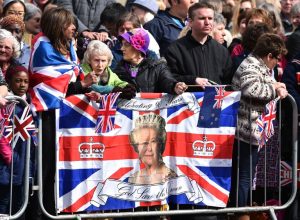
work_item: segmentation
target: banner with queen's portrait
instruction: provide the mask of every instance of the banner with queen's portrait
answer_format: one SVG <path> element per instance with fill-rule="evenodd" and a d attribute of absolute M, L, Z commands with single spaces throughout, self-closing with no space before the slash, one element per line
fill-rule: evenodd
<path fill-rule="evenodd" d="M 176 96 L 168 94 L 154 93 L 139 93 L 134 99 L 128 100 L 118 99 L 118 94 L 104 95 L 99 103 L 90 102 L 84 95 L 71 96 L 61 102 L 61 107 L 57 112 L 57 195 L 57 212 L 74 212 L 108 210 L 125 209 L 143 206 L 156 206 L 170 204 L 190 204 L 204 206 L 225 207 L 228 201 L 231 182 L 232 148 L 234 140 L 237 110 L 239 105 L 240 92 L 226 92 L 224 87 L 208 87 L 205 92 L 193 93 L 186 93 Z"/>

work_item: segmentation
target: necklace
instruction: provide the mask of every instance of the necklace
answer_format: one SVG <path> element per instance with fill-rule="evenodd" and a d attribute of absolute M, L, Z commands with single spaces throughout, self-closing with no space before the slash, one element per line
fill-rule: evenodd
<path fill-rule="evenodd" d="M 131 77 L 135 78 L 137 75 L 139 68 L 139 66 L 138 65 L 134 66 L 131 65 L 126 63 L 125 66 L 126 70 L 130 73 Z"/>

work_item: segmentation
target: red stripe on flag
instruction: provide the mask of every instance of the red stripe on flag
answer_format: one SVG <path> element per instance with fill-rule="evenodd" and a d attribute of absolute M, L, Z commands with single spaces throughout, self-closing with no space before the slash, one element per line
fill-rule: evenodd
<path fill-rule="evenodd" d="M 31 99 L 31 103 L 36 109 L 36 111 L 40 111 L 45 109 L 43 105 L 42 105 L 40 100 L 37 96 L 35 92 L 31 89 L 29 91 Z"/>
<path fill-rule="evenodd" d="M 100 136 L 93 136 L 60 137 L 60 143 L 59 158 L 60 161 L 69 161 L 102 160 L 98 158 L 80 158 L 80 153 L 78 148 L 80 144 L 85 143 L 91 142 L 91 137 L 93 138 L 93 143 L 101 143 L 105 145 L 104 156 L 103 160 L 133 159 L 138 158 L 138 155 L 130 144 L 128 135 L 120 135 L 116 137 Z M 194 156 L 193 142 L 197 141 L 201 141 L 202 137 L 199 135 L 174 132 L 169 132 L 167 136 L 167 141 L 165 150 L 162 156 L 176 156 L 181 157 L 200 158 L 223 159 L 231 159 L 232 155 L 232 148 L 234 140 L 234 135 L 206 135 L 208 141 L 214 141 L 216 145 L 212 156 Z"/>
<path fill-rule="evenodd" d="M 66 100 L 70 102 L 77 107 L 81 109 L 85 112 L 90 115 L 96 120 L 97 118 L 97 110 L 92 106 L 88 104 L 90 103 L 88 103 L 82 99 L 76 96 L 71 96 L 66 99 Z"/>
<path fill-rule="evenodd" d="M 66 93 L 69 83 L 71 76 L 68 74 L 64 74 L 56 78 L 51 79 L 53 80 L 44 81 L 44 83 L 51 87 L 52 88 L 63 93 Z"/>
<path fill-rule="evenodd" d="M 46 82 L 51 80 L 54 79 L 56 79 L 52 76 L 36 73 L 32 74 L 30 74 L 30 86 L 31 88 L 42 82 Z"/>
<path fill-rule="evenodd" d="M 206 180 L 203 178 L 197 173 L 190 168 L 184 165 L 177 165 L 177 166 L 186 176 L 190 176 L 194 177 L 192 179 L 196 181 L 200 187 L 201 187 L 208 192 L 221 201 L 225 203 L 223 204 L 227 204 L 227 203 L 229 196 L 225 194 L 221 191 L 212 185 Z"/>
<path fill-rule="evenodd" d="M 125 167 L 121 168 L 109 177 L 109 179 L 114 179 L 118 180 L 133 169 L 133 167 Z"/>
<path fill-rule="evenodd" d="M 84 205 L 91 201 L 92 198 L 95 190 L 97 188 L 95 187 L 86 194 L 75 202 L 70 206 L 63 210 L 62 212 L 75 212 L 79 209 Z"/>
<path fill-rule="evenodd" d="M 223 159 L 232 159 L 232 152 L 234 139 L 234 135 L 206 135 L 207 140 L 215 142 L 215 148 L 212 156 L 204 156 L 194 155 L 194 151 L 193 146 L 199 147 L 201 141 L 203 141 L 203 137 L 198 134 L 191 134 L 175 132 L 168 132 L 167 137 L 166 148 L 162 156 L 177 156 L 181 157 L 200 158 Z M 206 146 L 210 147 L 209 145 Z"/>
<path fill-rule="evenodd" d="M 169 124 L 178 124 L 182 121 L 186 119 L 195 114 L 194 112 L 188 109 L 186 110 L 185 110 L 178 115 L 174 117 L 166 123 Z"/>
<path fill-rule="evenodd" d="M 155 201 L 153 202 L 140 202 L 140 206 L 145 206 L 143 207 L 148 206 L 158 206 L 162 205 L 161 201 Z"/>
<path fill-rule="evenodd" d="M 162 93 L 140 93 L 140 97 L 144 99 L 150 99 L 161 98 L 162 97 Z"/>
<path fill-rule="evenodd" d="M 101 143 L 105 145 L 105 148 L 103 154 L 103 160 L 112 160 L 131 158 L 133 159 L 138 157 L 137 153 L 135 153 L 133 147 L 129 143 L 128 135 L 123 136 L 114 137 L 92 136 L 61 137 L 60 137 L 59 141 L 60 146 L 59 153 L 59 161 L 75 161 L 98 160 L 102 160 L 101 158 L 80 158 L 80 152 L 79 145 L 83 143 L 91 143 L 91 137 L 93 143 Z M 119 153 L 116 153 L 116 149 L 117 151 Z"/>

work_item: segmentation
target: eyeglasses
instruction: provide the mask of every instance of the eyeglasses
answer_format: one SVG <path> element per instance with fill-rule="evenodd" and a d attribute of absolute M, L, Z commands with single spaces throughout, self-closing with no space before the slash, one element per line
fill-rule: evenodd
<path fill-rule="evenodd" d="M 159 142 L 157 140 L 153 140 L 149 142 L 137 143 L 135 145 L 145 148 L 147 148 L 149 146 L 153 147 L 153 146 L 157 144 Z"/>
<path fill-rule="evenodd" d="M 23 11 L 22 11 L 9 10 L 8 9 L 7 14 L 12 15 L 12 14 L 20 16 L 24 16 L 25 12 Z"/>
<path fill-rule="evenodd" d="M 0 50 L 2 49 L 6 49 L 4 50 L 9 52 L 13 50 L 12 48 L 8 46 L 0 45 Z"/>

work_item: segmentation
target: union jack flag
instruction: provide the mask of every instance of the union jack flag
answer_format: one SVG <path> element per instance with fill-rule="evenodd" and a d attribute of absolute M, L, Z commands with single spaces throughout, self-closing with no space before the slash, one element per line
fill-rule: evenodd
<path fill-rule="evenodd" d="M 9 142 L 9 143 L 13 143 L 13 147 L 14 149 L 14 145 L 18 142 L 19 138 L 23 141 L 27 140 L 34 131 L 36 130 L 31 112 L 30 111 L 30 106 L 26 106 L 19 117 L 18 114 L 15 114 L 13 120 L 10 120 L 10 122 L 5 128 L 4 133 L 5 139 L 6 137 Z"/>
<path fill-rule="evenodd" d="M 179 96 L 174 96 L 166 94 L 139 94 L 132 100 L 120 100 L 115 114 L 114 129 L 100 135 L 95 133 L 95 129 L 98 109 L 90 102 L 81 96 L 72 96 L 63 101 L 59 114 L 58 127 L 59 147 L 57 147 L 57 178 L 58 182 L 56 198 L 58 212 L 70 212 L 93 211 L 134 208 L 140 206 L 160 205 L 169 203 L 184 204 L 192 204 L 202 206 L 207 206 L 225 207 L 229 197 L 230 185 L 232 145 L 234 141 L 236 122 L 236 115 L 240 96 L 240 92 L 225 92 L 219 120 L 220 127 L 197 127 L 199 116 L 203 103 L 204 93 L 185 93 Z M 163 161 L 167 167 L 176 173 L 178 179 L 183 178 L 191 182 L 196 192 L 200 192 L 201 196 L 196 193 L 192 195 L 201 199 L 195 200 L 187 193 L 180 193 L 176 195 L 161 194 L 168 195 L 160 199 L 155 198 L 150 201 L 146 199 L 138 201 L 120 198 L 114 195 L 108 196 L 102 200 L 101 190 L 108 186 L 109 194 L 114 193 L 113 186 L 107 183 L 116 183 L 120 186 L 124 184 L 129 187 L 141 187 L 129 183 L 129 178 L 141 169 L 139 156 L 129 142 L 129 135 L 133 128 L 135 120 L 143 114 L 149 114 L 149 112 L 159 114 L 166 122 L 167 139 L 163 155 Z M 151 186 L 151 190 L 161 185 L 156 184 Z M 202 139 L 204 132 L 207 139 Z M 207 146 L 204 150 L 203 143 Z M 233 120 L 228 120 L 229 116 Z"/>
<path fill-rule="evenodd" d="M 5 127 L 9 125 L 10 118 L 13 112 L 15 105 L 15 103 L 11 103 L 5 106 L 5 107 L 0 109 L 0 136 L 2 136 L 5 129 Z"/>
<path fill-rule="evenodd" d="M 220 109 L 222 106 L 222 104 L 225 92 L 225 86 L 217 86 L 215 87 L 216 93 L 214 100 L 216 101 L 214 105 L 213 104 L 213 108 L 215 108 Z"/>
<path fill-rule="evenodd" d="M 78 63 L 77 56 L 71 41 L 70 43 L 70 60 L 65 57 L 56 50 L 52 45 L 50 41 L 47 37 L 40 33 L 35 40 L 29 66 L 30 76 L 30 87 L 29 92 L 32 98 L 32 107 L 33 111 L 46 111 L 46 110 L 59 108 L 60 104 L 60 100 L 64 98 L 66 94 L 70 80 L 75 81 L 76 77 L 81 73 L 81 69 Z"/>
<path fill-rule="evenodd" d="M 259 136 L 258 142 L 260 147 L 259 146 L 259 150 L 263 145 L 265 145 L 268 140 L 274 135 L 274 123 L 276 119 L 276 106 L 279 99 L 280 98 L 276 98 L 268 103 L 265 107 L 264 112 L 258 117 L 256 121 L 257 129 L 260 135 Z"/>
<path fill-rule="evenodd" d="M 105 95 L 101 96 L 99 108 L 98 113 L 98 117 L 96 127 L 96 133 L 104 133 L 108 132 L 112 130 L 114 126 L 115 114 L 116 114 L 117 102 L 116 102 L 120 93 L 112 93 Z"/>

